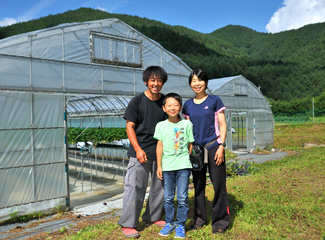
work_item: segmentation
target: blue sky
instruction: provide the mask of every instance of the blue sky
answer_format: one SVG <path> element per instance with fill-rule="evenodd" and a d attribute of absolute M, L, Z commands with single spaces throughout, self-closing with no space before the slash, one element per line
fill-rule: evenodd
<path fill-rule="evenodd" d="M 325 22 L 325 0 L 199 0 L 93 0 L 5 0 L 0 9 L 0 26 L 6 26 L 18 22 L 27 21 L 33 19 L 77 9 L 81 7 L 89 7 L 94 9 L 98 9 L 112 13 L 118 13 L 132 15 L 160 21 L 170 25 L 179 25 L 184 26 L 202 33 L 208 33 L 228 25 L 239 25 L 247 27 L 260 32 L 267 32 L 274 33 L 287 30 L 299 28 L 307 24 L 321 22 Z"/>

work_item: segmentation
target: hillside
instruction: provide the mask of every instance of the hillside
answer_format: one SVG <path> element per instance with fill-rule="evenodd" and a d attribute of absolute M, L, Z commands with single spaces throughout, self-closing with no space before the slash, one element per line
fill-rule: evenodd
<path fill-rule="evenodd" d="M 168 25 L 161 22 L 135 16 L 119 14 L 113 14 L 88 8 L 81 8 L 76 10 L 41 18 L 0 28 L 0 39 L 22 33 L 50 27 L 65 23 L 89 21 L 107 18 L 118 18 L 159 43 L 167 49 L 183 59 L 192 69 L 201 68 L 207 71 L 210 78 L 216 78 L 237 75 L 241 74 L 261 88 L 263 94 L 276 100 L 287 100 L 309 96 L 318 96 L 325 91 L 325 23 L 309 25 L 297 30 L 286 31 L 275 34 L 260 33 L 246 27 L 230 25 L 208 34 L 203 34 L 185 27 Z"/>
<path fill-rule="evenodd" d="M 248 56 L 255 60 L 246 66 L 248 67 L 244 70 L 244 75 L 254 82 L 259 82 L 258 79 L 263 79 L 262 90 L 268 97 L 276 99 L 282 99 L 301 98 L 307 96 L 316 96 L 321 94 L 325 89 L 324 59 L 325 47 L 325 23 L 309 25 L 296 30 L 292 30 L 274 34 L 259 33 L 249 29 L 239 26 L 228 26 L 217 30 L 210 34 L 217 39 L 226 41 L 244 56 Z M 265 93 L 265 86 L 269 89 Z"/>

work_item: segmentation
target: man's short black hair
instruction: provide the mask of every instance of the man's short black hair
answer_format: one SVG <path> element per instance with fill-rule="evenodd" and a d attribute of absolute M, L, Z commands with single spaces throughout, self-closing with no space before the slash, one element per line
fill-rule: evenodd
<path fill-rule="evenodd" d="M 150 77 L 153 76 L 161 78 L 164 84 L 167 81 L 168 77 L 166 72 L 162 67 L 158 66 L 149 66 L 143 73 L 143 80 L 146 84 L 147 83 Z"/>

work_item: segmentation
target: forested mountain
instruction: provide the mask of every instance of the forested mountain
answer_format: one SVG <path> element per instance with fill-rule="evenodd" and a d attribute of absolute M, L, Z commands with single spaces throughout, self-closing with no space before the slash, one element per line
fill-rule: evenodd
<path fill-rule="evenodd" d="M 161 22 L 135 16 L 119 14 L 113 14 L 88 8 L 80 8 L 80 9 L 37 19 L 0 28 L 0 39 L 22 33 L 55 26 L 64 23 L 79 22 L 110 18 L 118 18 L 161 44 L 165 48 L 178 56 L 193 69 L 201 68 L 207 71 L 210 78 L 216 78 L 237 75 L 242 75 L 261 88 L 262 93 L 268 97 L 277 100 L 287 100 L 309 96 L 318 96 L 325 91 L 325 23 L 308 25 L 299 29 L 282 32 L 274 34 L 260 33 L 246 27 L 230 25 L 208 34 L 203 34 L 185 27 L 168 25 Z"/>

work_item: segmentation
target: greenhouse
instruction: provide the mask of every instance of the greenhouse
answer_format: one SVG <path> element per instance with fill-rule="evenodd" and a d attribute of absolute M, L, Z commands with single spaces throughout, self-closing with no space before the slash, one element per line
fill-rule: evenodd
<path fill-rule="evenodd" d="M 118 19 L 106 19 L 97 21 L 67 24 L 11 37 L 0 41 L 0 138 L 2 142 L 0 149 L 0 221 L 10 218 L 12 214 L 25 215 L 40 211 L 44 212 L 54 210 L 61 206 L 71 207 L 72 192 L 79 188 L 82 192 L 95 190 L 96 179 L 104 179 L 102 186 L 107 187 L 112 183 L 123 183 L 127 158 L 126 153 L 127 141 L 112 142 L 108 144 L 98 144 L 94 147 L 92 143 L 84 142 L 72 144 L 67 141 L 68 129 L 73 128 L 82 129 L 81 135 L 87 129 L 125 128 L 125 121 L 122 117 L 126 107 L 133 96 L 147 90 L 142 80 L 142 72 L 150 65 L 162 66 L 168 74 L 168 80 L 161 93 L 178 92 L 185 100 L 195 96 L 188 84 L 188 79 L 191 69 L 178 57 L 166 50 L 159 44 Z M 231 150 L 243 149 L 248 152 L 252 149 L 269 147 L 273 145 L 273 116 L 269 105 L 262 93 L 249 81 L 242 76 L 209 80 L 208 93 L 219 95 L 226 106 L 227 134 L 227 147 Z"/>
<path fill-rule="evenodd" d="M 168 82 L 164 85 L 163 92 L 174 91 L 188 97 L 192 92 L 188 84 L 188 76 L 191 70 L 181 59 L 166 50 L 160 45 L 118 19 L 106 19 L 104 20 L 68 24 L 10 37 L 0 41 L 0 138 L 2 142 L 0 149 L 0 220 L 7 219 L 13 214 L 23 215 L 55 208 L 59 206 L 70 206 L 69 179 L 68 145 L 66 139 L 68 124 L 75 124 L 81 117 L 91 119 L 87 124 L 106 127 L 105 122 L 120 115 L 131 97 L 143 91 L 147 88 L 142 80 L 142 71 L 150 65 L 161 65 L 168 74 Z"/>
<path fill-rule="evenodd" d="M 269 148 L 273 147 L 273 140 L 274 120 L 270 105 L 259 89 L 242 75 L 229 77 L 209 80 L 208 87 L 211 94 L 220 96 L 226 108 L 227 134 L 227 145 L 229 150 L 236 150 L 241 149 L 250 152 L 254 149 L 260 148 L 261 149 Z"/>

